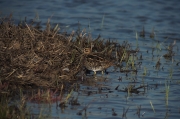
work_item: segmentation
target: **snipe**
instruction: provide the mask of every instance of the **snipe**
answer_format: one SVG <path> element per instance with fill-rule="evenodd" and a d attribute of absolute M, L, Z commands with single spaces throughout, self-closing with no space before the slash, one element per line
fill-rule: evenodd
<path fill-rule="evenodd" d="M 104 70 L 113 65 L 112 61 L 109 60 L 104 56 L 100 53 L 89 53 L 91 52 L 87 49 L 85 49 L 84 54 L 86 54 L 85 56 L 84 65 L 87 69 L 93 71 L 95 75 L 97 71 L 102 71 L 102 74 Z"/>

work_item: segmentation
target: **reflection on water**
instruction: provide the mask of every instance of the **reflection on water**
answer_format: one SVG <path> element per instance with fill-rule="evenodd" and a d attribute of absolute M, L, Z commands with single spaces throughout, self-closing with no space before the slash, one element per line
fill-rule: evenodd
<path fill-rule="evenodd" d="M 137 109 L 141 104 L 141 109 L 140 113 L 142 118 L 154 118 L 158 119 L 166 117 L 168 113 L 169 118 L 177 119 L 180 117 L 179 110 L 179 97 L 178 93 L 179 73 L 179 65 L 175 65 L 179 62 L 180 56 L 179 57 L 180 35 L 179 31 L 180 23 L 180 18 L 179 14 L 180 8 L 179 0 L 170 1 L 152 0 L 154 1 L 135 0 L 121 1 L 117 0 L 113 1 L 109 0 L 100 1 L 94 0 L 89 1 L 87 0 L 68 0 L 64 1 L 58 0 L 34 0 L 28 1 L 24 0 L 20 1 L 11 0 L 11 2 L 4 0 L 0 0 L 0 10 L 1 14 L 6 15 L 12 13 L 16 21 L 22 20 L 25 16 L 29 19 L 39 18 L 38 20 L 42 22 L 44 26 L 48 18 L 51 18 L 51 22 L 60 24 L 61 30 L 66 30 L 69 32 L 78 29 L 79 25 L 81 29 L 86 28 L 86 32 L 91 32 L 94 38 L 100 34 L 102 37 L 107 38 L 115 39 L 121 42 L 127 39 L 135 49 L 137 41 L 135 37 L 136 33 L 142 30 L 143 26 L 145 27 L 145 38 L 138 38 L 138 42 L 140 51 L 139 55 L 143 55 L 142 65 L 138 68 L 138 77 L 133 74 L 128 74 L 128 76 L 137 78 L 137 85 L 141 84 L 142 80 L 149 85 L 147 93 L 143 94 L 135 94 L 128 97 L 126 92 L 118 91 L 114 90 L 118 84 L 120 89 L 124 89 L 129 83 L 127 79 L 126 74 L 118 72 L 115 73 L 108 73 L 105 84 L 109 87 L 100 93 L 94 94 L 94 93 L 90 96 L 84 95 L 83 90 L 92 91 L 88 88 L 89 86 L 83 85 L 78 98 L 81 105 L 79 106 L 69 106 L 63 111 L 60 109 L 56 109 L 55 104 L 52 104 L 50 108 L 52 117 L 69 118 L 77 118 L 82 117 L 76 114 L 79 111 L 89 104 L 90 105 L 87 109 L 86 116 L 89 118 L 108 118 L 112 117 L 112 107 L 117 116 L 114 117 L 122 117 L 123 112 L 123 108 L 125 109 L 129 108 L 126 116 L 130 118 L 139 118 L 136 114 Z M 167 46 L 175 40 L 176 38 L 176 45 L 174 49 L 175 55 L 173 58 L 174 61 L 162 58 L 161 56 L 167 52 Z M 170 77 L 171 70 L 175 73 L 172 76 L 173 81 L 169 84 L 170 88 L 169 97 L 169 111 L 165 105 L 165 83 Z M 150 39 L 149 36 L 154 26 L 155 32 L 155 39 Z M 155 65 L 160 57 L 161 65 L 159 70 L 155 69 Z M 34 107 L 33 113 L 38 114 L 39 108 Z M 147 69 L 147 76 L 142 76 L 146 67 Z M 150 102 L 151 101 L 155 109 L 156 113 L 153 112 Z M 119 77 L 122 77 L 122 82 L 118 81 Z M 96 85 L 91 87 L 97 89 Z M 111 68 L 107 70 L 111 72 Z M 29 105 L 34 106 L 34 103 Z"/>

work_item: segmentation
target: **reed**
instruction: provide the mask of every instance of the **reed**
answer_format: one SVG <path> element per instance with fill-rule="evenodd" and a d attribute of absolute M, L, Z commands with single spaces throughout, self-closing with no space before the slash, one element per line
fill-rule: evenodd
<path fill-rule="evenodd" d="M 144 69 L 143 76 L 146 76 L 147 74 L 147 68 L 145 66 Z"/>
<path fill-rule="evenodd" d="M 136 47 L 138 48 L 139 47 L 138 40 L 138 32 L 136 30 L 136 38 L 135 36 L 136 40 Z"/>
<path fill-rule="evenodd" d="M 126 115 L 129 109 L 129 106 L 126 110 L 123 106 L 123 111 L 122 118 L 126 118 Z"/>
<path fill-rule="evenodd" d="M 153 111 L 155 114 L 155 110 L 153 105 L 150 99 L 150 104 Z"/>
<path fill-rule="evenodd" d="M 158 54 L 161 50 L 161 43 L 158 41 L 155 48 L 158 50 L 156 50 Z"/>
<path fill-rule="evenodd" d="M 136 113 L 140 119 L 141 109 L 141 105 L 139 106 L 137 106 L 137 112 Z"/>
<path fill-rule="evenodd" d="M 153 26 L 152 31 L 150 35 L 150 38 L 154 39 L 155 37 L 155 33 L 154 28 Z"/>
<path fill-rule="evenodd" d="M 69 99 L 72 95 L 73 91 L 73 88 L 67 95 L 65 99 L 61 100 L 60 104 L 59 105 L 61 109 L 64 109 L 66 106 Z"/>
<path fill-rule="evenodd" d="M 88 30 L 91 34 L 91 26 L 90 19 L 88 19 Z"/>
<path fill-rule="evenodd" d="M 101 31 L 103 29 L 104 25 L 105 13 L 102 18 L 101 25 Z"/>
<path fill-rule="evenodd" d="M 39 14 L 37 10 L 35 10 L 35 16 L 34 20 L 37 21 L 40 19 L 39 16 Z"/>
<path fill-rule="evenodd" d="M 168 81 L 166 81 L 165 84 L 165 98 L 166 106 L 168 106 L 169 93 L 170 87 Z"/>
<path fill-rule="evenodd" d="M 9 106 L 8 105 L 9 102 L 5 96 L 1 96 L 0 100 L 1 98 L 0 103 L 0 116 L 2 119 L 6 119 L 11 113 L 13 117 L 14 113 L 15 112 L 11 112 L 11 110 Z"/>
<path fill-rule="evenodd" d="M 30 119 L 30 115 L 29 111 L 26 107 L 26 100 L 25 102 L 26 97 L 24 96 L 21 97 L 19 103 L 18 101 L 13 103 L 7 96 L 2 96 L 1 94 L 0 101 L 0 118 L 3 119 L 10 119 L 8 118 L 15 119 Z"/>

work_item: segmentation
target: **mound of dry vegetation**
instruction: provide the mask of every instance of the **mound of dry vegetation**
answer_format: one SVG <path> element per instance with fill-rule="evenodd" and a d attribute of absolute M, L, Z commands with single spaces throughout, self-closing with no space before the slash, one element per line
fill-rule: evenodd
<path fill-rule="evenodd" d="M 118 64 L 122 61 L 122 57 L 126 49 L 130 46 L 126 43 L 121 45 L 112 41 L 102 39 L 99 37 L 95 39 L 91 38 L 91 35 L 85 33 L 85 30 L 73 32 L 71 34 L 63 33 L 59 32 L 60 28 L 57 26 L 51 28 L 50 20 L 49 19 L 44 30 L 40 30 L 38 23 L 34 24 L 33 21 L 28 24 L 24 21 L 17 25 L 13 23 L 12 17 L 4 18 L 0 18 L 0 71 L 1 85 L 10 85 L 8 84 L 17 85 L 32 85 L 46 87 L 55 87 L 65 81 L 69 81 L 76 80 L 79 73 L 84 70 L 84 49 L 89 48 L 93 51 L 90 52 L 97 52 L 104 56 L 104 58 L 109 58 L 114 61 Z"/>

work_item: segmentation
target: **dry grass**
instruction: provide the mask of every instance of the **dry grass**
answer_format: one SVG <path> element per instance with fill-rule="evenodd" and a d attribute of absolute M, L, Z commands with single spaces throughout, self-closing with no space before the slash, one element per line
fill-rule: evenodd
<path fill-rule="evenodd" d="M 11 17 L 6 18 L 1 18 L 0 21 L 0 66 L 1 84 L 7 83 L 12 85 L 22 85 L 46 87 L 55 87 L 60 86 L 65 81 L 69 81 L 76 80 L 76 76 L 84 69 L 84 49 L 89 48 L 94 52 L 99 53 L 106 58 L 106 57 L 118 64 L 122 62 L 122 58 L 122 56 L 127 49 L 128 51 L 129 45 L 127 42 L 121 45 L 112 41 L 108 40 L 101 39 L 100 36 L 94 40 L 91 36 L 86 34 L 85 30 L 79 30 L 70 34 L 60 33 L 58 25 L 53 28 L 51 28 L 50 20 L 48 20 L 45 30 L 40 30 L 39 23 L 35 24 L 33 22 L 29 24 L 25 22 L 21 22 L 19 25 L 15 25 L 12 21 Z M 125 60 L 129 56 L 123 57 L 123 58 Z"/>

